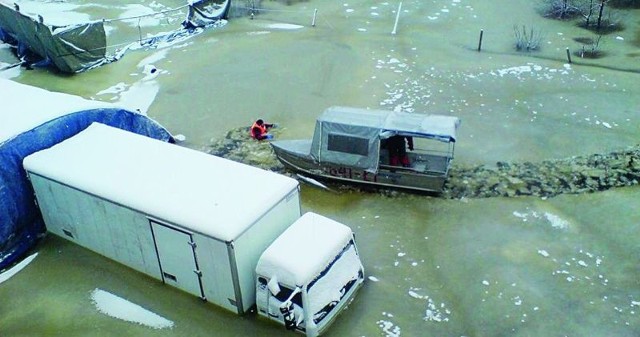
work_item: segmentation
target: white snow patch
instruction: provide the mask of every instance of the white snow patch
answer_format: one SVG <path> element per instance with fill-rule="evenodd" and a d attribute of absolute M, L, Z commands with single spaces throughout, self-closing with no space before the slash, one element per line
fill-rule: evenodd
<path fill-rule="evenodd" d="M 442 302 L 438 308 L 431 298 L 429 298 L 427 304 L 427 308 L 425 312 L 425 317 L 423 318 L 425 321 L 444 322 L 448 322 L 450 312 L 445 306 Z"/>
<path fill-rule="evenodd" d="M 5 71 L 0 71 L 0 79 L 12 79 L 18 77 L 21 73 L 21 67 L 19 66 L 15 66 L 10 68 L 3 70 Z M 1 68 L 5 67 L 10 65 L 6 63 L 0 63 L 0 68 Z"/>
<path fill-rule="evenodd" d="M 419 294 L 416 292 L 412 290 L 411 290 L 407 293 L 412 297 L 418 299 L 424 299 L 428 298 L 428 296 L 424 296 Z"/>
<path fill-rule="evenodd" d="M 0 274 L 0 284 L 6 281 L 12 277 L 24 268 L 29 264 L 37 257 L 38 253 L 35 253 L 24 259 L 13 267 L 4 272 Z"/>
<path fill-rule="evenodd" d="M 401 335 L 401 328 L 390 321 L 384 320 L 380 320 L 378 321 L 377 322 L 378 326 L 383 330 L 384 336 L 389 337 L 400 337 Z"/>
<path fill-rule="evenodd" d="M 90 15 L 75 10 L 80 9 L 84 6 L 80 6 L 73 4 L 57 2 L 27 1 L 20 1 L 19 4 L 21 13 L 28 14 L 33 17 L 40 15 L 43 17 L 45 24 L 51 24 L 59 26 L 63 26 L 67 25 L 71 22 L 80 23 L 92 21 Z M 6 4 L 10 2 L 2 2 Z"/>
<path fill-rule="evenodd" d="M 549 253 L 545 250 L 538 250 L 538 254 L 542 255 L 544 257 L 548 257 L 549 255 Z"/>
<path fill-rule="evenodd" d="M 267 26 L 269 28 L 274 29 L 291 30 L 300 29 L 304 27 L 305 26 L 300 25 L 283 23 L 275 23 Z"/>
<path fill-rule="evenodd" d="M 163 59 L 166 58 L 167 52 L 168 54 L 169 49 L 162 49 L 158 51 L 140 61 L 137 66 L 139 68 L 143 68 L 148 65 L 150 65 Z"/>
<path fill-rule="evenodd" d="M 561 229 L 565 229 L 569 227 L 569 223 L 565 220 L 556 215 L 546 212 L 544 215 L 547 220 L 551 223 L 552 227 Z"/>
<path fill-rule="evenodd" d="M 139 62 L 138 67 L 143 68 L 141 72 L 145 75 L 141 80 L 136 82 L 129 86 L 122 82 L 104 90 L 98 92 L 96 95 L 112 94 L 116 95 L 111 100 L 116 102 L 121 106 L 128 108 L 130 110 L 139 112 L 145 114 L 155 99 L 159 91 L 159 85 L 155 78 L 162 74 L 168 73 L 159 69 L 151 63 L 153 62 L 162 59 L 166 56 L 167 50 L 165 49 L 153 54 Z"/>
<path fill-rule="evenodd" d="M 132 4 L 125 6 L 126 10 L 118 17 L 132 27 L 155 27 L 160 26 L 161 20 L 164 15 L 160 14 L 152 15 L 157 13 L 152 9 L 143 5 L 139 4 Z M 140 17 L 136 19 L 128 19 L 135 17 Z"/>
<path fill-rule="evenodd" d="M 517 297 L 513 298 L 514 302 L 514 305 L 518 306 L 522 305 L 522 300 L 519 296 L 515 296 Z"/>
<path fill-rule="evenodd" d="M 532 72 L 532 67 L 528 65 L 524 65 L 526 66 L 519 66 L 502 69 L 497 70 L 498 76 L 503 77 L 503 76 L 508 74 L 515 75 L 519 75 L 523 73 L 528 73 Z"/>
<path fill-rule="evenodd" d="M 174 324 L 173 322 L 146 309 L 140 306 L 108 292 L 97 288 L 91 292 L 91 300 L 98 311 L 111 317 L 134 323 L 136 323 L 156 329 L 173 328 Z"/>

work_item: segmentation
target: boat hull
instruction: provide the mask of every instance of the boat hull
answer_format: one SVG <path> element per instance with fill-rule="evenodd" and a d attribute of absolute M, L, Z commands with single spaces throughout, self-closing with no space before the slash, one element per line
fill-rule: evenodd
<path fill-rule="evenodd" d="M 394 188 L 436 193 L 440 193 L 443 189 L 447 176 L 446 172 L 428 172 L 418 171 L 411 167 L 407 168 L 382 165 L 375 174 L 362 169 L 329 163 L 319 163 L 311 156 L 299 150 L 299 146 L 295 151 L 287 150 L 286 143 L 280 142 L 275 142 L 271 144 L 278 159 L 285 167 L 295 172 L 325 180 L 346 183 L 370 185 L 375 187 Z"/>

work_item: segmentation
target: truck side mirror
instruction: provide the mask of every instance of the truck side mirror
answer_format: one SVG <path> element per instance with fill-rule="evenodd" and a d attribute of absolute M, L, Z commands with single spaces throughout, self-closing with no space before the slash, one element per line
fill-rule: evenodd
<path fill-rule="evenodd" d="M 269 289 L 272 295 L 275 296 L 281 291 L 280 287 L 278 283 L 277 277 L 275 275 L 273 276 L 272 276 L 267 284 L 267 286 Z"/>

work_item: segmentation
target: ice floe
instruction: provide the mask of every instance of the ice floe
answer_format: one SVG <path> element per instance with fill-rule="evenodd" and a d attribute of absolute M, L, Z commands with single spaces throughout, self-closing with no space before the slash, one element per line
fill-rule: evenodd
<path fill-rule="evenodd" d="M 383 335 L 387 337 L 400 337 L 401 335 L 401 328 L 390 321 L 386 319 L 391 317 L 392 319 L 393 315 L 389 313 L 383 312 L 383 316 L 385 316 L 385 319 L 379 320 L 376 322 L 378 326 L 382 331 Z"/>
<path fill-rule="evenodd" d="M 408 292 L 409 296 L 415 299 L 421 300 L 425 300 L 426 302 L 425 317 L 424 315 L 423 320 L 433 322 L 448 322 L 451 312 L 444 303 L 437 304 L 433 299 L 426 295 L 421 295 L 418 291 L 421 289 L 417 288 L 411 288 Z"/>
<path fill-rule="evenodd" d="M 275 23 L 267 25 L 267 28 L 273 29 L 288 30 L 294 30 L 304 28 L 304 26 L 295 24 L 281 23 Z"/>
<path fill-rule="evenodd" d="M 90 297 L 92 302 L 98 311 L 111 317 L 130 322 L 139 324 L 157 329 L 173 328 L 174 322 L 167 319 L 140 306 L 106 291 L 96 288 L 91 293 Z"/>
<path fill-rule="evenodd" d="M 23 269 L 28 265 L 37 257 L 38 253 L 34 253 L 23 260 L 11 268 L 2 273 L 0 273 L 0 284 L 6 281 L 15 275 Z"/>
<path fill-rule="evenodd" d="M 558 229 L 564 230 L 569 228 L 570 224 L 567 220 L 563 219 L 559 216 L 548 212 L 542 212 L 532 211 L 522 212 L 514 211 L 512 214 L 516 217 L 522 219 L 523 222 L 528 222 L 531 220 L 541 220 L 547 223 L 552 227 Z"/>

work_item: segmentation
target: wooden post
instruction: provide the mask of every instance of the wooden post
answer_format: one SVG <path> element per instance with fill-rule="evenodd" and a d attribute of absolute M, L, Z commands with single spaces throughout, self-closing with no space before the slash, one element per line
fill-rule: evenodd
<path fill-rule="evenodd" d="M 315 27 L 316 23 L 317 11 L 319 10 L 315 9 L 314 11 L 312 23 L 312 27 Z"/>
<path fill-rule="evenodd" d="M 402 2 L 400 2 L 398 8 L 395 22 L 393 30 L 391 33 L 393 35 L 395 35 L 397 30 L 398 23 L 401 10 L 402 4 Z"/>
<path fill-rule="evenodd" d="M 477 51 L 479 52 L 481 51 L 483 36 L 483 30 L 481 29 L 480 33 L 478 46 Z"/>
<path fill-rule="evenodd" d="M 567 46 L 566 51 L 566 53 L 568 61 L 568 63 L 572 64 L 570 63 L 572 63 L 571 57 L 570 50 Z"/>

